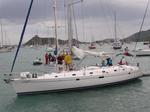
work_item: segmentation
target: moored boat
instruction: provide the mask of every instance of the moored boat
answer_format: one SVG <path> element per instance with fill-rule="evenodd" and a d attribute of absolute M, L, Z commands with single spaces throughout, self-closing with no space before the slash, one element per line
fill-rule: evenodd
<path fill-rule="evenodd" d="M 88 48 L 91 49 L 96 49 L 95 43 L 94 45 L 92 42 Z"/>
<path fill-rule="evenodd" d="M 113 49 L 121 49 L 122 47 L 122 45 L 120 41 L 115 41 L 113 44 Z"/>
<path fill-rule="evenodd" d="M 96 66 L 84 67 L 78 70 L 68 71 L 63 71 L 59 73 L 44 74 L 40 76 L 35 75 L 37 74 L 32 74 L 28 72 L 24 72 L 20 73 L 20 77 L 11 79 L 11 82 L 15 90 L 18 95 L 25 94 L 30 94 L 40 92 L 53 91 L 57 91 L 68 90 L 77 89 L 99 86 L 117 83 L 126 81 L 138 78 L 142 76 L 142 73 L 141 73 L 139 68 L 135 66 L 121 65 L 115 65 L 117 66 L 105 67 L 100 67 Z"/>
<path fill-rule="evenodd" d="M 134 52 L 136 56 L 150 56 L 150 49 L 138 49 L 140 50 L 135 50 Z"/>
<path fill-rule="evenodd" d="M 44 63 L 40 60 L 42 59 L 37 59 L 33 61 L 33 65 L 40 65 Z"/>

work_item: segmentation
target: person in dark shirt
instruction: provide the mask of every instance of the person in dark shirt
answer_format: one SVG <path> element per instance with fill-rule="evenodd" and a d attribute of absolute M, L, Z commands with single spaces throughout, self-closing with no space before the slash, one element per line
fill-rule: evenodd
<path fill-rule="evenodd" d="M 64 60 L 62 55 L 59 55 L 57 58 L 58 64 L 62 65 L 63 64 L 63 60 Z"/>
<path fill-rule="evenodd" d="M 45 64 L 48 64 L 49 59 L 48 58 L 48 53 L 46 51 L 45 58 Z"/>
<path fill-rule="evenodd" d="M 52 58 L 52 54 L 50 52 L 48 55 L 49 61 L 49 65 L 50 63 Z"/>
<path fill-rule="evenodd" d="M 109 56 L 107 59 L 106 57 L 107 65 L 108 66 L 112 66 L 113 64 L 112 65 L 112 60 Z"/>

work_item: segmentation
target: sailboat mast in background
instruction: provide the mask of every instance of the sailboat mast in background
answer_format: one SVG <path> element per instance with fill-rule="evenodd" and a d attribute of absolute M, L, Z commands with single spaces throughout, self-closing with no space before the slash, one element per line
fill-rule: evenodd
<path fill-rule="evenodd" d="M 116 12 L 114 12 L 114 20 L 115 18 L 114 27 L 114 31 L 115 41 L 117 41 L 117 36 L 116 31 L 117 33 L 116 24 Z"/>
<path fill-rule="evenodd" d="M 1 46 L 0 46 L 2 49 L 3 45 L 3 29 L 2 22 L 0 20 L 1 30 Z"/>
<path fill-rule="evenodd" d="M 114 20 L 115 18 L 114 22 L 115 20 L 114 25 L 114 35 L 115 37 L 113 45 L 113 49 L 121 49 L 122 48 L 122 44 L 118 38 L 117 37 L 117 25 L 115 24 L 117 24 L 116 20 L 117 22 L 116 17 L 116 12 L 114 12 Z"/>

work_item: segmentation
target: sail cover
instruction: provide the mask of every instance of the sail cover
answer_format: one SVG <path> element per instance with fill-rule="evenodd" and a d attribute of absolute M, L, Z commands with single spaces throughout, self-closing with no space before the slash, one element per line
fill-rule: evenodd
<path fill-rule="evenodd" d="M 73 46 L 72 49 L 73 54 L 74 54 L 77 58 L 82 59 L 86 56 L 90 55 L 93 56 L 105 57 L 110 56 L 114 54 L 113 52 L 97 52 L 91 51 L 87 51 L 80 49 L 75 46 Z"/>
<path fill-rule="evenodd" d="M 85 54 L 83 50 L 76 47 L 77 46 L 72 46 L 72 51 L 75 56 L 80 59 L 83 59 L 85 56 Z"/>

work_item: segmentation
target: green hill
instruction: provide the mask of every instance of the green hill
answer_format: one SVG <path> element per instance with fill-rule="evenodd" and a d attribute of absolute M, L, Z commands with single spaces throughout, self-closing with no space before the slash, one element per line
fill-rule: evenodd
<path fill-rule="evenodd" d="M 150 30 L 145 30 L 147 31 L 142 31 L 141 34 L 138 32 L 124 39 L 122 39 L 123 41 L 128 42 L 132 42 L 130 41 L 136 42 L 149 41 L 150 41 Z M 140 36 L 139 37 L 139 35 L 140 35 Z"/>

